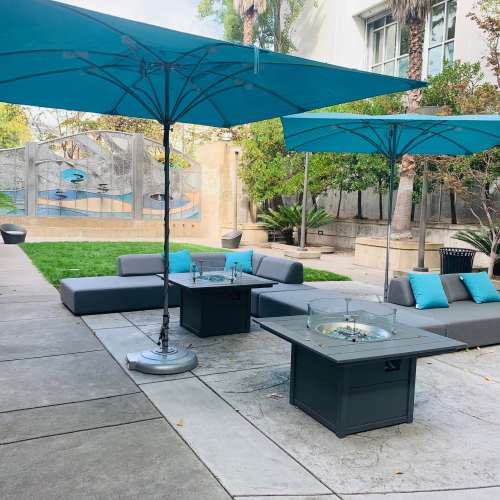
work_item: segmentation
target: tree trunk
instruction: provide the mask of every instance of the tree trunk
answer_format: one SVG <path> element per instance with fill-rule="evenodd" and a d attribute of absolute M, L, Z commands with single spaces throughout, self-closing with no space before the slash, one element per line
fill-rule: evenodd
<path fill-rule="evenodd" d="M 363 219 L 362 206 L 362 191 L 358 190 L 357 195 L 357 213 L 356 218 L 359 219 Z"/>
<path fill-rule="evenodd" d="M 450 202 L 450 206 L 451 224 L 457 224 L 456 202 L 456 198 L 455 193 L 451 188 L 449 192 Z"/>
<path fill-rule="evenodd" d="M 415 203 L 412 199 L 411 212 L 411 216 L 410 218 L 411 222 L 414 222 L 415 218 Z"/>
<path fill-rule="evenodd" d="M 274 52 L 282 52 L 283 49 L 282 44 L 281 20 L 281 1 L 273 2 L 273 5 L 274 14 L 273 12 L 274 31 Z"/>
<path fill-rule="evenodd" d="M 252 45 L 253 41 L 253 29 L 255 18 L 255 11 L 253 7 L 246 11 L 243 17 L 243 43 L 246 45 Z"/>
<path fill-rule="evenodd" d="M 396 199 L 394 214 L 393 234 L 399 237 L 411 237 L 411 214 L 413 186 L 416 170 L 416 165 L 415 158 L 410 155 L 403 155 L 400 167 L 400 182 Z M 410 44 L 409 51 L 409 61 L 408 78 L 420 80 L 422 71 L 423 48 L 425 27 L 425 20 L 413 19 L 409 23 Z M 422 93 L 420 89 L 416 89 L 407 93 L 407 102 L 406 106 L 408 114 L 414 112 L 420 105 Z"/>
<path fill-rule="evenodd" d="M 412 175 L 409 174 L 405 175 L 401 175 L 396 200 L 395 208 L 393 218 L 393 233 L 398 235 L 400 237 L 411 237 L 411 214 L 413 190 L 414 178 L 415 174 Z"/>
<path fill-rule="evenodd" d="M 344 190 L 340 189 L 339 194 L 339 198 L 337 210 L 336 217 L 338 219 L 340 215 L 341 206 L 343 191 Z"/>
<path fill-rule="evenodd" d="M 496 253 L 494 245 L 492 245 L 492 249 L 491 249 L 489 262 L 488 269 L 488 275 L 491 279 L 493 276 L 493 272 L 498 256 Z"/>
<path fill-rule="evenodd" d="M 378 184 L 379 190 L 378 188 L 379 206 L 379 221 L 383 220 L 383 202 L 382 185 L 382 181 L 383 180 L 379 179 Z"/>

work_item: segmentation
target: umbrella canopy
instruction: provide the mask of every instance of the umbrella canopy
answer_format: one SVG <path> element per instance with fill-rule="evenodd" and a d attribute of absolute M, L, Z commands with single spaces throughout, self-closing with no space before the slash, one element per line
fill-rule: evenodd
<path fill-rule="evenodd" d="M 192 35 L 111 16 L 48 0 L 3 0 L 0 21 L 0 101 L 23 104 L 143 118 L 155 119 L 164 125 L 165 167 L 165 200 L 169 199 L 169 173 L 170 125 L 179 122 L 226 127 L 302 111 L 374 95 L 415 89 L 424 83 L 342 68 L 245 46 Z M 195 354 L 168 345 L 168 258 L 166 258 L 164 280 L 164 316 L 160 338 L 161 350 L 128 356 L 129 367 L 152 373 L 174 373 L 190 369 L 197 364 Z M 168 255 L 169 229 L 169 212 L 167 208 L 164 218 L 164 253 Z"/>
<path fill-rule="evenodd" d="M 282 118 L 287 148 L 296 151 L 335 152 L 375 153 L 382 154 L 388 158 L 393 157 L 398 158 L 405 154 L 448 155 L 467 155 L 494 147 L 500 143 L 500 119 L 499 115 L 442 116 L 411 114 L 377 116 L 335 113 L 305 113 Z"/>
<path fill-rule="evenodd" d="M 500 145 L 500 115 L 479 115 L 445 116 L 410 114 L 376 116 L 336 113 L 303 113 L 282 118 L 286 145 L 289 150 L 308 152 L 330 152 L 375 153 L 382 154 L 389 160 L 391 173 L 390 178 L 384 290 L 384 297 L 387 301 L 389 273 L 389 259 L 393 202 L 393 191 L 396 161 L 405 154 L 435 155 L 439 154 L 454 155 L 468 155 Z"/>
<path fill-rule="evenodd" d="M 13 103 L 155 119 L 163 123 L 183 122 L 224 127 L 290 114 L 375 95 L 408 90 L 423 86 L 422 82 L 396 78 L 339 67 L 241 45 L 179 32 L 46 0 L 4 0 L 0 25 L 0 100 Z"/>

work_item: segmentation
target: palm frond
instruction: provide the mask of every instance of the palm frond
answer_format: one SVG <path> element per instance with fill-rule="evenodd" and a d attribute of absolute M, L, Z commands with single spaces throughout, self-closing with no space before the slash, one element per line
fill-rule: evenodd
<path fill-rule="evenodd" d="M 452 237 L 455 239 L 464 242 L 470 245 L 475 249 L 484 254 L 490 257 L 490 255 L 493 243 L 493 236 L 492 231 L 487 229 L 479 230 L 474 230 L 466 229 L 458 232 Z M 499 259 L 500 258 L 499 251 L 499 247 L 498 243 L 494 249 Z"/>
<path fill-rule="evenodd" d="M 401 24 L 407 24 L 411 20 L 425 20 L 425 19 L 431 8 L 432 4 L 432 0 L 387 0 L 387 3 L 391 11 L 394 18 Z"/>
<path fill-rule="evenodd" d="M 267 0 L 233 0 L 233 6 L 234 10 L 240 14 L 240 17 L 244 15 L 249 11 L 253 10 L 257 12 L 257 14 L 261 14 L 265 12 L 267 8 Z"/>

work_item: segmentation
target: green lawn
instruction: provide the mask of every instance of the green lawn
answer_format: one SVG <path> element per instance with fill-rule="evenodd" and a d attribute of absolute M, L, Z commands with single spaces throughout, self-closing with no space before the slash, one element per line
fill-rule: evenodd
<path fill-rule="evenodd" d="M 57 287 L 61 279 L 69 277 L 116 275 L 116 258 L 121 255 L 136 253 L 158 253 L 163 251 L 162 244 L 153 242 L 46 242 L 42 243 L 25 243 L 20 245 L 35 265 L 50 282 Z M 304 268 L 305 281 L 344 281 L 351 279 L 347 277 L 326 271 Z M 221 249 L 192 244 L 171 243 L 169 248 L 173 251 L 184 249 L 194 252 L 210 252 L 227 251 Z"/>

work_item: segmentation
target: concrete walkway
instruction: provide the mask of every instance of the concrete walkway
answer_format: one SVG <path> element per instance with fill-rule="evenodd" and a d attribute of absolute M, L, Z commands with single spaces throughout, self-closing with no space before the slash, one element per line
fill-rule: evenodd
<path fill-rule="evenodd" d="M 106 499 L 227 499 L 231 498 L 213 475 L 187 445 L 137 386 L 107 352 L 81 319 L 74 317 L 60 304 L 58 293 L 36 270 L 18 247 L 0 244 L 0 496 L 1 500 Z"/>
<path fill-rule="evenodd" d="M 195 349 L 201 363 L 194 371 L 166 378 L 125 371 L 123 366 L 125 353 L 151 347 L 158 334 L 161 318 L 160 310 L 74 317 L 59 304 L 57 292 L 42 278 L 17 246 L 0 246 L 0 499 L 143 499 L 330 500 L 491 500 L 500 498 L 500 347 L 494 347 L 420 360 L 417 372 L 415 422 L 339 438 L 287 401 L 290 346 L 278 338 L 256 329 L 247 334 L 199 339 L 179 326 L 177 308 L 172 310 L 172 339 Z"/>

